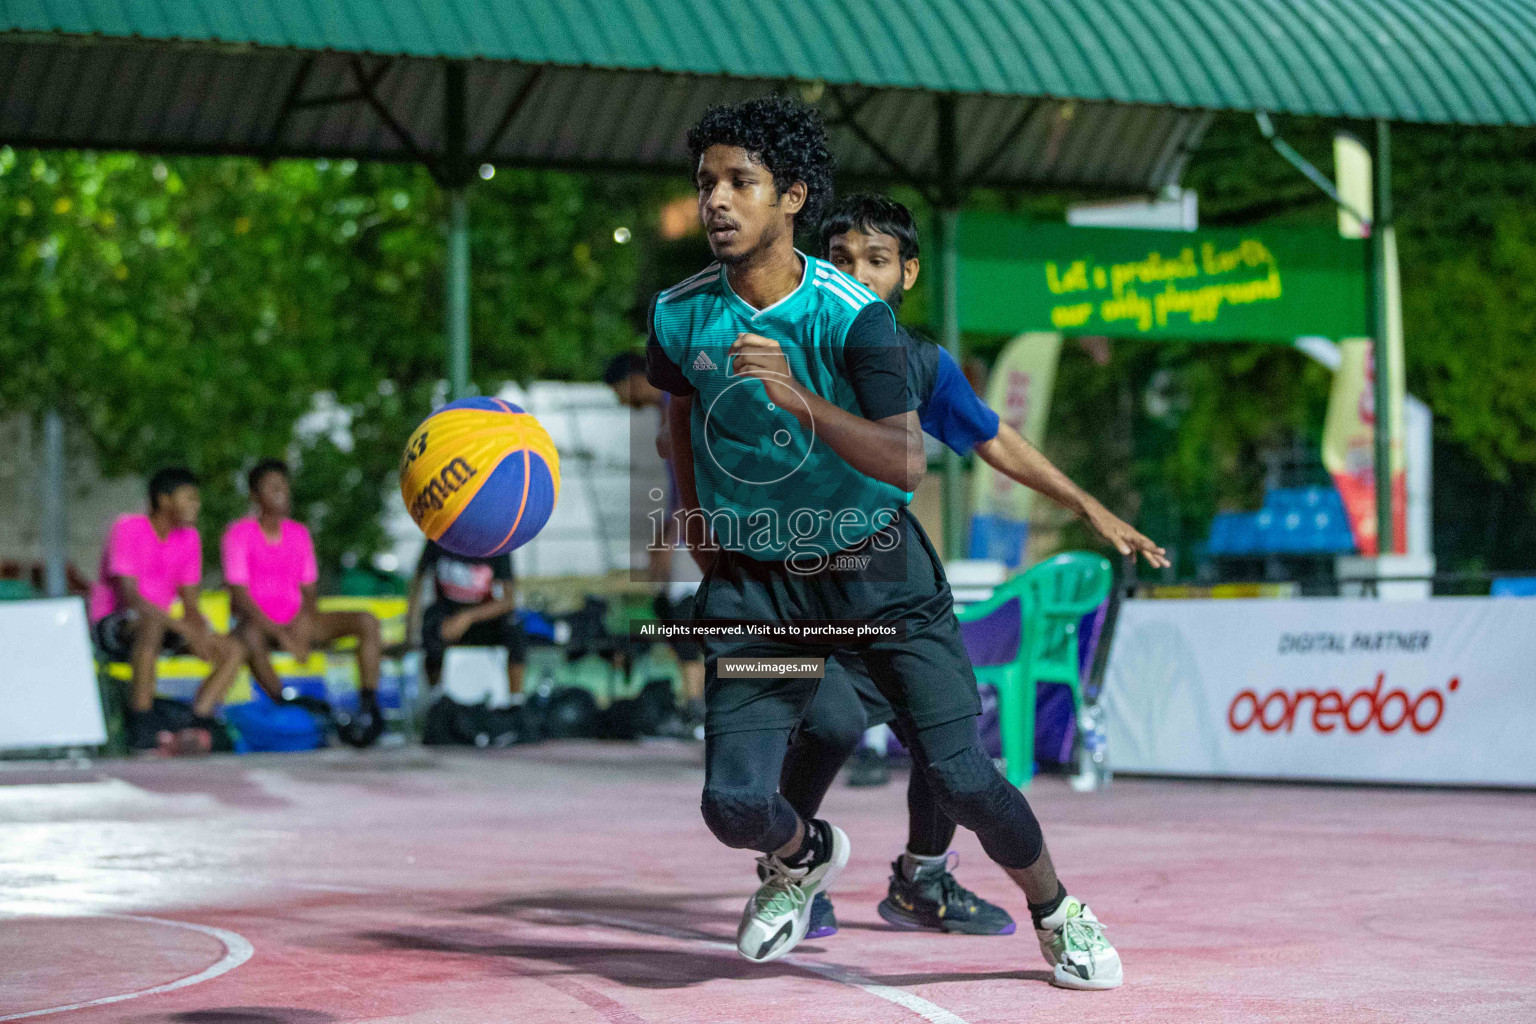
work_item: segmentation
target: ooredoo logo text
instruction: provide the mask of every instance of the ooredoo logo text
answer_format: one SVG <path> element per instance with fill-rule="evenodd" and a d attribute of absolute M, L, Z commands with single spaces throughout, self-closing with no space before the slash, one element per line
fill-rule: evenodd
<path fill-rule="evenodd" d="M 1298 723 L 1309 724 L 1316 733 L 1331 733 L 1342 728 L 1344 734 L 1359 734 L 1373 729 L 1384 734 L 1394 733 L 1406 727 L 1414 733 L 1426 734 L 1434 730 L 1445 714 L 1449 698 L 1460 688 L 1460 677 L 1452 677 L 1443 688 L 1429 687 L 1415 696 L 1398 687 L 1384 691 L 1385 672 L 1377 674 L 1374 686 L 1360 689 L 1347 697 L 1338 689 L 1299 689 L 1292 691 L 1277 689 L 1263 696 L 1250 688 L 1239 692 L 1230 704 L 1227 717 L 1228 725 L 1234 732 L 1241 733 L 1255 727 L 1265 733 L 1292 732 Z"/>

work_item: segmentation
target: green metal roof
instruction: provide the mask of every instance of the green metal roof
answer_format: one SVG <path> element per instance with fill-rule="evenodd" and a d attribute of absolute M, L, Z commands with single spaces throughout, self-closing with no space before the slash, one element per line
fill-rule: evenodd
<path fill-rule="evenodd" d="M 1035 0 L 282 0 L 8 0 L 0 6 L 0 27 L 16 32 L 192 41 L 399 56 L 485 60 L 773 80 L 784 79 L 938 91 L 1396 119 L 1415 122 L 1536 123 L 1536 8 L 1527 0 Z"/>
<path fill-rule="evenodd" d="M 422 161 L 446 177 L 462 177 L 474 162 L 569 168 L 684 169 L 686 130 L 707 105 L 787 89 L 823 108 L 842 171 L 851 178 L 898 180 L 923 185 L 1067 186 L 1105 192 L 1153 192 L 1176 182 L 1216 108 L 1472 123 L 1536 123 L 1536 6 L 1526 0 L 805 0 L 0 0 L 0 143 L 31 146 Z M 953 128 L 953 164 L 940 159 L 945 128 Z"/>

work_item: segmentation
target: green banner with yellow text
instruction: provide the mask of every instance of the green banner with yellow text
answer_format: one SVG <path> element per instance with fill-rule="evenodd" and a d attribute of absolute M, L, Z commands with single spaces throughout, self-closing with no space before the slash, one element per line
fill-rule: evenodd
<path fill-rule="evenodd" d="M 962 330 L 984 332 L 1060 331 L 1067 334 L 1225 341 L 1292 342 L 1297 336 L 1316 335 L 1336 339 L 1367 334 L 1365 242 L 1340 237 L 1334 227 L 1272 227 L 1185 232 L 1070 227 L 996 213 L 965 213 L 959 221 L 959 300 Z"/>

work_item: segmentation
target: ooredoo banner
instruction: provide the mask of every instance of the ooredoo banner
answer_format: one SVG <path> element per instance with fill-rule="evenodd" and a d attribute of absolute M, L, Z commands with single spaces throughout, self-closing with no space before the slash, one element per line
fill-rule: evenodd
<path fill-rule="evenodd" d="M 1442 598 L 1413 603 L 1350 599 L 1248 600 L 1140 600 L 1123 604 L 1108 664 L 1104 695 L 1110 761 L 1116 771 L 1220 776 L 1536 786 L 1536 599 Z"/>

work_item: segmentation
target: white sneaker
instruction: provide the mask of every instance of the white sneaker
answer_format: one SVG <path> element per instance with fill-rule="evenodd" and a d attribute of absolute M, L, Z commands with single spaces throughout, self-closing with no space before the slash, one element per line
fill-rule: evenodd
<path fill-rule="evenodd" d="M 1065 988 L 1089 990 L 1109 989 L 1121 986 L 1123 979 L 1122 964 L 1118 953 L 1108 940 L 1102 925 L 1087 906 L 1068 896 L 1054 914 L 1044 920 L 1036 931 L 1042 953 L 1054 970 L 1053 984 Z"/>
<path fill-rule="evenodd" d="M 829 826 L 832 838 L 832 852 L 827 862 L 812 868 L 790 868 L 773 854 L 758 858 L 759 872 L 764 881 L 746 905 L 737 933 L 737 949 L 745 958 L 759 963 L 771 962 L 787 954 L 804 938 L 809 926 L 813 901 L 817 893 L 825 891 L 847 863 L 852 848 L 847 835 L 835 826 Z"/>

